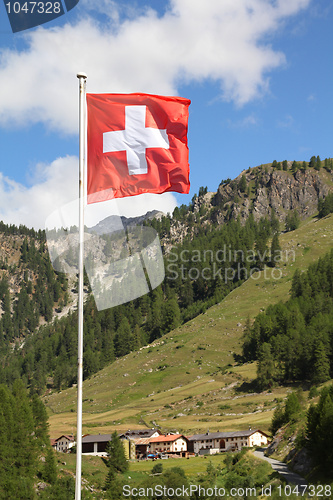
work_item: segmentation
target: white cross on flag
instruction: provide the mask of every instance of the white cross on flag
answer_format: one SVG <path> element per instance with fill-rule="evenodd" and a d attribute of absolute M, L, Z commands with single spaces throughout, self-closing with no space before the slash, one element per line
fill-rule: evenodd
<path fill-rule="evenodd" d="M 87 129 L 88 151 L 88 180 L 87 184 L 88 204 L 109 199 L 136 195 L 144 193 L 160 193 L 171 191 L 189 193 L 189 172 L 187 136 L 188 108 L 191 102 L 187 99 L 143 94 L 87 94 L 88 125 Z"/>

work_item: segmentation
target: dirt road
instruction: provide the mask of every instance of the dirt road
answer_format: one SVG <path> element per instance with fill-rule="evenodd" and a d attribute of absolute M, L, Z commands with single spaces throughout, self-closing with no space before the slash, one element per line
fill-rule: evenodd
<path fill-rule="evenodd" d="M 264 455 L 265 449 L 263 448 L 257 450 L 253 452 L 254 456 L 261 459 L 265 460 L 271 464 L 272 468 L 276 471 L 289 483 L 297 485 L 307 485 L 307 481 L 299 475 L 289 470 L 286 464 L 275 459 L 269 458 Z"/>

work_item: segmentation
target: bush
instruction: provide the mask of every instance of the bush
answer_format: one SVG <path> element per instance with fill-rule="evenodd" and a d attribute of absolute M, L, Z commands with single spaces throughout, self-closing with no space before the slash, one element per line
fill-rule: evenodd
<path fill-rule="evenodd" d="M 298 228 L 300 224 L 300 219 L 297 210 L 292 210 L 294 211 L 289 211 L 286 217 L 285 222 L 285 229 L 287 232 L 292 231 Z"/>
<path fill-rule="evenodd" d="M 319 395 L 319 391 L 318 391 L 317 387 L 313 386 L 314 387 L 311 387 L 309 392 L 308 397 L 309 400 L 314 398 L 318 396 Z"/>
<path fill-rule="evenodd" d="M 157 465 L 156 463 L 152 469 L 152 474 L 161 474 L 163 471 L 163 464 L 161 463 L 157 463 Z"/>

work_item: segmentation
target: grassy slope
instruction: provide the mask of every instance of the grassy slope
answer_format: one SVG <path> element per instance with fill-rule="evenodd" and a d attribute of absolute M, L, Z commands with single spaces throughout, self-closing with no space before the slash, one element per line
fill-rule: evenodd
<path fill-rule="evenodd" d="M 288 388 L 276 388 L 272 393 L 254 394 L 243 393 L 238 389 L 242 382 L 255 378 L 256 367 L 254 363 L 236 367 L 232 353 L 240 353 L 242 333 L 247 317 L 254 318 L 260 310 L 280 300 L 287 300 L 293 274 L 296 268 L 304 269 L 332 247 L 333 235 L 333 214 L 321 220 L 312 219 L 305 221 L 297 231 L 281 235 L 280 242 L 282 249 L 295 253 L 295 263 L 291 258 L 280 266 L 281 277 L 275 280 L 270 269 L 259 277 L 255 275 L 218 304 L 185 325 L 166 335 L 146 348 L 122 358 L 84 382 L 83 393 L 83 433 L 108 433 L 114 429 L 123 430 L 148 425 L 160 425 L 163 430 L 176 430 L 191 434 L 197 431 L 243 429 L 251 425 L 267 431 L 276 402 L 274 398 L 282 398 L 286 396 Z M 50 416 L 50 437 L 57 437 L 63 433 L 76 432 L 76 389 L 72 388 L 60 393 L 53 393 L 46 398 Z"/>

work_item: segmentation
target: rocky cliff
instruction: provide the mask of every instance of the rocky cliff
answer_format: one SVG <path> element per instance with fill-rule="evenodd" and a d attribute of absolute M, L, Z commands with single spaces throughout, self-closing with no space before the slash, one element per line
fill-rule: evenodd
<path fill-rule="evenodd" d="M 325 197 L 332 190 L 333 172 L 324 170 L 320 172 L 309 168 L 304 171 L 298 169 L 294 174 L 290 171 L 276 170 L 268 166 L 262 166 L 242 172 L 234 181 L 226 182 L 220 185 L 216 194 L 212 199 L 212 204 L 215 208 L 214 214 L 215 220 L 220 223 L 231 218 L 241 217 L 244 221 L 252 211 L 256 221 L 264 216 L 269 216 L 273 207 L 280 222 L 284 222 L 287 212 L 296 209 L 301 219 L 316 214 L 319 199 Z M 291 162 L 287 162 L 290 169 Z M 240 184 L 243 179 L 243 185 Z"/>

